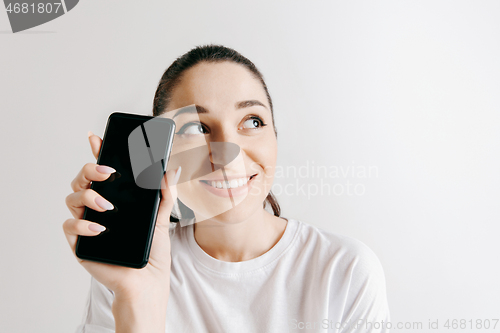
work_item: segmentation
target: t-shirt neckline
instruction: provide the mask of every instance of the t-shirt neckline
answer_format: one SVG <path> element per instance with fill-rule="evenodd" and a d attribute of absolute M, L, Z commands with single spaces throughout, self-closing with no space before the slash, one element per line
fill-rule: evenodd
<path fill-rule="evenodd" d="M 220 260 L 213 257 L 208 254 L 199 246 L 194 237 L 194 224 L 186 225 L 186 234 L 189 248 L 197 260 L 208 269 L 219 273 L 234 274 L 248 273 L 262 268 L 270 264 L 280 257 L 291 244 L 296 236 L 299 224 L 297 220 L 285 218 L 288 221 L 284 233 L 280 239 L 270 250 L 258 257 L 248 260 L 240 262 L 229 262 Z"/>

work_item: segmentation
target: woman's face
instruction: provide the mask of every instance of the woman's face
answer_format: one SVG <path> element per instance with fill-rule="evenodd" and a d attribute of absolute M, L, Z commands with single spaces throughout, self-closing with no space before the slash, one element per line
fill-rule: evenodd
<path fill-rule="evenodd" d="M 179 83 L 174 89 L 167 110 L 162 116 L 174 119 L 176 123 L 176 132 L 171 162 L 177 156 L 182 156 L 183 161 L 174 162 L 182 165 L 181 178 L 177 186 L 179 199 L 187 206 L 195 212 L 197 222 L 210 219 L 226 223 L 235 223 L 245 220 L 257 211 L 262 210 L 263 203 L 270 190 L 273 181 L 277 155 L 277 142 L 269 104 L 262 84 L 244 66 L 230 62 L 209 63 L 203 62 L 184 72 Z"/>

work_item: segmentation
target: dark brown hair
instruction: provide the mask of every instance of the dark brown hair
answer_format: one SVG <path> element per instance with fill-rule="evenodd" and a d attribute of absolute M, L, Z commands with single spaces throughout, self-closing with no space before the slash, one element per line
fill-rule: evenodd
<path fill-rule="evenodd" d="M 277 137 L 277 132 L 274 119 L 273 108 L 273 104 L 262 74 L 251 61 L 233 49 L 224 46 L 211 44 L 196 47 L 178 58 L 169 66 L 160 79 L 154 98 L 153 107 L 153 116 L 158 116 L 164 113 L 171 99 L 173 90 L 179 83 L 184 72 L 199 63 L 204 62 L 222 62 L 226 61 L 244 65 L 262 85 L 266 94 L 270 108 L 275 134 Z M 264 208 L 266 207 L 266 203 L 270 205 L 275 216 L 280 216 L 281 210 L 277 200 L 270 190 L 264 202 Z M 182 218 L 189 217 L 194 217 L 193 212 L 178 200 Z M 178 221 L 175 217 L 172 221 Z"/>

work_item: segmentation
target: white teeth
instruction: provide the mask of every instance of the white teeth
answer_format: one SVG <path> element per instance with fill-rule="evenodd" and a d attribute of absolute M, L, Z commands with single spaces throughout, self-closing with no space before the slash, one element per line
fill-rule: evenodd
<path fill-rule="evenodd" d="M 206 182 L 213 187 L 220 189 L 232 189 L 240 187 L 246 185 L 249 180 L 249 177 L 244 177 L 246 178 L 233 179 L 227 182 L 225 181 L 216 181 Z"/>

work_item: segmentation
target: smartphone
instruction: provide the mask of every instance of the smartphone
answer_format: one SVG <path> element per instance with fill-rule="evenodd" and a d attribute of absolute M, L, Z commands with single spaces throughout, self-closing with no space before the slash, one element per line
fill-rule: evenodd
<path fill-rule="evenodd" d="M 148 262 L 161 195 L 161 181 L 167 169 L 175 131 L 175 122 L 171 119 L 115 112 L 108 119 L 97 164 L 111 167 L 116 170 L 107 180 L 100 182 L 91 182 L 91 188 L 115 206 L 113 210 L 98 212 L 87 207 L 84 212 L 83 219 L 98 223 L 106 227 L 105 231 L 96 236 L 78 236 L 75 253 L 78 258 L 139 269 L 144 267 Z"/>

